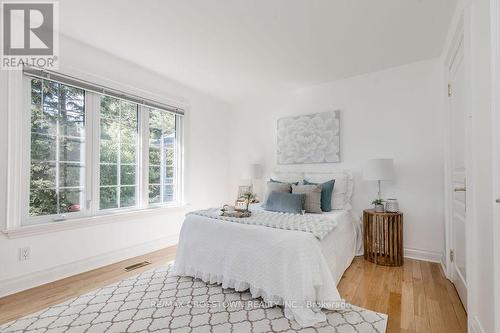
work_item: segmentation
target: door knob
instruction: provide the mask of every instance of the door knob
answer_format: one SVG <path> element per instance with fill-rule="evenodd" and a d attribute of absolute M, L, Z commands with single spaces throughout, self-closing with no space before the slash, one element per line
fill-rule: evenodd
<path fill-rule="evenodd" d="M 496 199 L 496 203 L 500 203 L 500 198 L 498 199 Z"/>
<path fill-rule="evenodd" d="M 457 192 L 465 192 L 466 190 L 466 188 L 464 187 L 458 187 L 454 188 L 454 191 Z"/>

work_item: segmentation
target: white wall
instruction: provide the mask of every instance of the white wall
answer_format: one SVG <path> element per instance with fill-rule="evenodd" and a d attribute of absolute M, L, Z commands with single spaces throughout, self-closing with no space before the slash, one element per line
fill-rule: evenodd
<path fill-rule="evenodd" d="M 229 198 L 228 164 L 229 134 L 225 121 L 228 117 L 229 105 L 117 58 L 70 39 L 61 37 L 60 71 L 104 84 L 127 90 L 131 88 L 141 89 L 144 96 L 179 102 L 188 106 L 188 113 L 185 119 L 185 200 L 190 206 L 186 209 L 218 205 L 226 202 Z M 123 221 L 100 225 L 15 239 L 9 239 L 0 232 L 0 295 L 31 287 L 35 285 L 90 269 L 176 243 L 178 234 L 185 210 L 174 209 L 168 212 L 154 212 L 145 214 L 139 218 L 124 218 Z M 0 75 L 1 79 L 0 112 L 0 183 L 0 229 L 5 228 L 6 209 L 7 145 L 7 86 L 4 70 Z M 32 253 L 30 261 L 18 262 L 18 248 L 30 245 Z"/>
<path fill-rule="evenodd" d="M 439 59 L 434 59 L 311 87 L 268 101 L 259 100 L 239 107 L 234 117 L 233 148 L 231 167 L 233 187 L 238 184 L 240 177 L 238 172 L 246 163 L 253 162 L 263 163 L 268 177 L 273 170 L 293 170 L 326 171 L 335 168 L 348 168 L 355 172 L 354 211 L 360 216 L 363 209 L 370 207 L 371 200 L 376 197 L 376 183 L 363 181 L 360 174 L 364 161 L 370 158 L 385 157 L 394 158 L 397 178 L 394 182 L 383 182 L 383 197 L 394 197 L 399 199 L 401 209 L 404 214 L 404 246 L 410 250 L 409 254 L 432 260 L 440 260 L 444 250 L 443 165 L 442 102 L 440 86 L 442 75 Z M 276 166 L 276 134 L 277 118 L 325 111 L 341 109 L 341 164 Z M 258 186 L 262 193 L 264 180 Z"/>

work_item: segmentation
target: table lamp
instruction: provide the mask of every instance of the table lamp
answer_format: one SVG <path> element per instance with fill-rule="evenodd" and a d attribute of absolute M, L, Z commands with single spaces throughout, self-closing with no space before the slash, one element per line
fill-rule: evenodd
<path fill-rule="evenodd" d="M 382 199 L 381 190 L 381 181 L 385 181 L 394 179 L 394 168 L 393 159 L 369 159 L 365 164 L 363 171 L 363 176 L 364 180 L 373 181 L 378 181 L 378 199 Z"/>

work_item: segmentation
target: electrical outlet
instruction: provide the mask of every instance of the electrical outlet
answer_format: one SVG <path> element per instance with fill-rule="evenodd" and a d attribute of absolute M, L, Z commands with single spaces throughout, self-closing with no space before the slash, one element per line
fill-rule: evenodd
<path fill-rule="evenodd" d="M 30 259 L 31 251 L 30 247 L 25 247 L 23 248 L 19 248 L 19 261 L 25 261 Z"/>

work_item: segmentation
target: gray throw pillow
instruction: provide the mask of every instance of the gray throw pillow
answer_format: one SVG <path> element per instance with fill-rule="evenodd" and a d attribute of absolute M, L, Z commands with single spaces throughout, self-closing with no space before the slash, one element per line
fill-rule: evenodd
<path fill-rule="evenodd" d="M 269 196 L 271 192 L 280 192 L 291 193 L 291 184 L 287 183 L 281 183 L 269 181 L 268 180 L 267 184 L 265 196 L 264 200 L 264 204 L 268 203 L 267 202 L 267 199 Z"/>
<path fill-rule="evenodd" d="M 295 194 L 284 192 L 276 192 L 272 191 L 269 195 L 268 199 L 264 207 L 265 210 L 276 212 L 280 212 L 298 214 L 302 212 L 305 199 L 305 194 Z"/>
<path fill-rule="evenodd" d="M 321 199 L 322 185 L 292 185 L 292 193 L 297 194 L 305 194 L 305 199 L 304 208 L 307 213 L 322 213 L 321 204 Z"/>
<path fill-rule="evenodd" d="M 322 186 L 321 201 L 321 208 L 323 212 L 330 212 L 332 209 L 332 199 L 333 191 L 335 183 L 334 179 L 320 184 Z M 318 185 L 318 183 L 315 183 L 304 180 L 303 184 L 306 185 Z"/>

